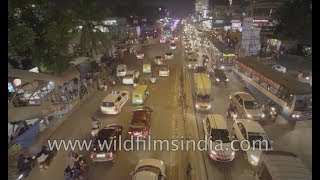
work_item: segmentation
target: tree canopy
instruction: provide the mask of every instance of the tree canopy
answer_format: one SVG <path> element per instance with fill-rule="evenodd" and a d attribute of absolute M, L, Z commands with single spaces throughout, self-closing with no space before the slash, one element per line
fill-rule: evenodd
<path fill-rule="evenodd" d="M 279 38 L 281 39 L 298 40 L 305 42 L 312 42 L 312 7 L 311 9 L 312 1 L 310 0 L 294 0 L 290 1 L 287 1 L 282 7 L 278 9 L 277 13 L 275 13 L 275 19 L 277 19 L 275 35 Z"/>
<path fill-rule="evenodd" d="M 60 8 L 55 5 L 51 0 L 9 0 L 8 5 L 8 32 L 9 36 L 8 41 L 8 60 L 22 63 L 24 61 L 32 61 L 32 64 L 39 67 L 43 71 L 57 73 L 65 71 L 69 66 L 69 62 L 74 56 L 68 53 L 68 45 L 72 39 L 79 37 L 80 41 L 79 43 L 80 55 L 85 56 L 93 56 L 98 47 L 102 47 L 106 48 L 113 39 L 117 37 L 115 32 L 109 29 L 108 33 L 101 31 L 101 28 L 106 27 L 103 23 L 104 18 L 110 15 L 110 10 L 99 5 L 96 0 L 78 0 L 77 9 Z"/>

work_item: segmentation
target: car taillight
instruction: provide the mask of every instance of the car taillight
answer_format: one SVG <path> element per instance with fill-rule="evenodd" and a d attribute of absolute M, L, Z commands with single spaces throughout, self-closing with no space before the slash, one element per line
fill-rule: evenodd
<path fill-rule="evenodd" d="M 131 135 L 133 133 L 129 131 L 128 134 Z"/>
<path fill-rule="evenodd" d="M 118 111 L 118 108 L 116 107 L 115 106 L 114 111 Z"/>
<path fill-rule="evenodd" d="M 112 157 L 113 155 L 112 151 L 111 153 L 110 151 L 109 156 Z"/>
<path fill-rule="evenodd" d="M 92 152 L 90 158 L 93 159 L 94 158 L 94 154 Z"/>

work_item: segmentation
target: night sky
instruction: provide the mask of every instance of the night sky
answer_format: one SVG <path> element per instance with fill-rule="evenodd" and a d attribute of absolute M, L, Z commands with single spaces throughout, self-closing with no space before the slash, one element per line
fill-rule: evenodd
<path fill-rule="evenodd" d="M 135 14 L 139 15 L 139 13 L 143 12 L 148 10 L 151 11 L 151 9 L 156 9 L 159 7 L 168 9 L 170 13 L 170 16 L 177 17 L 183 17 L 187 15 L 188 14 L 193 12 L 195 7 L 194 4 L 195 0 L 98 0 L 99 6 L 110 7 L 108 8 L 113 9 L 113 11 L 115 16 L 129 16 L 133 14 Z M 59 7 L 74 8 L 77 3 L 77 0 L 70 1 L 62 0 L 53 0 Z"/>

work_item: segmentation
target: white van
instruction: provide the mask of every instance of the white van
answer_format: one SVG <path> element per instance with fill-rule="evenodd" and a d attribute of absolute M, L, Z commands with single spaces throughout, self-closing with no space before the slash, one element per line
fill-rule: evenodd
<path fill-rule="evenodd" d="M 120 75 L 122 77 L 126 75 L 127 70 L 127 66 L 124 64 L 119 64 L 117 67 L 117 74 L 118 78 Z"/>
<path fill-rule="evenodd" d="M 229 131 L 225 120 L 223 116 L 218 114 L 208 114 L 206 118 L 203 121 L 204 129 L 204 133 L 207 137 L 209 141 L 208 144 L 208 153 L 210 158 L 216 161 L 225 162 L 229 162 L 233 160 L 235 156 L 235 152 L 232 150 L 231 145 L 232 138 Z M 222 144 L 222 149 L 215 149 L 213 148 L 220 146 L 220 141 Z M 218 142 L 217 146 L 216 145 Z"/>
<path fill-rule="evenodd" d="M 128 100 L 129 98 L 129 92 L 127 91 L 114 91 L 110 93 L 103 99 L 100 108 L 102 114 L 117 114 L 121 112 L 122 108 Z"/>

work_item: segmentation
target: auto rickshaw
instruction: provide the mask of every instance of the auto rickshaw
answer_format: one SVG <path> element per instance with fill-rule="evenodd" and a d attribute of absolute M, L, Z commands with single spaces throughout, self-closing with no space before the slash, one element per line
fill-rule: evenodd
<path fill-rule="evenodd" d="M 140 105 L 144 103 L 146 99 L 149 95 L 149 90 L 147 85 L 138 85 L 134 90 L 132 94 L 132 104 L 135 104 Z"/>

